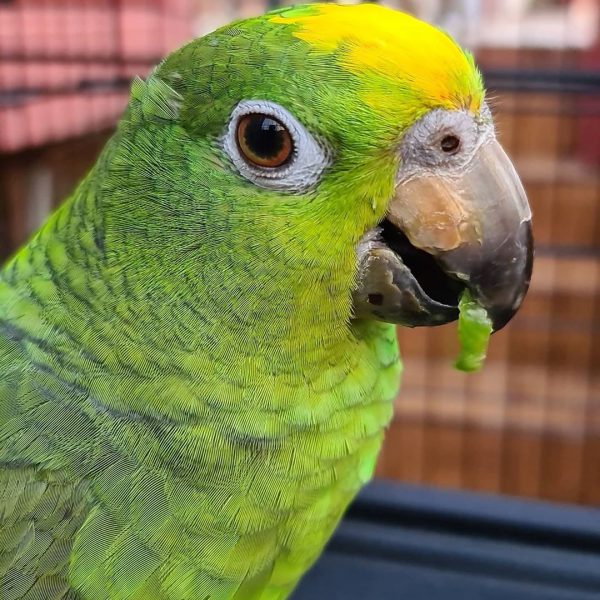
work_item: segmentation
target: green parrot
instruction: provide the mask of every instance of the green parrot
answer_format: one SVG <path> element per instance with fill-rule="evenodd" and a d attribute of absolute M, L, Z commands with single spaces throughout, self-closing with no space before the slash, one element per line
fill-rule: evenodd
<path fill-rule="evenodd" d="M 318 556 L 352 498 L 371 477 L 402 373 L 394 326 L 436 325 L 456 320 L 460 295 L 467 289 L 500 329 L 518 309 L 530 279 L 532 246 L 529 207 L 516 172 L 496 140 L 480 74 L 471 57 L 442 32 L 407 15 L 377 6 L 316 4 L 283 9 L 226 26 L 173 52 L 145 79 L 133 82 L 129 102 L 117 129 L 88 175 L 34 236 L 2 268 L 0 280 L 0 600 L 273 600 L 286 598 Z"/>

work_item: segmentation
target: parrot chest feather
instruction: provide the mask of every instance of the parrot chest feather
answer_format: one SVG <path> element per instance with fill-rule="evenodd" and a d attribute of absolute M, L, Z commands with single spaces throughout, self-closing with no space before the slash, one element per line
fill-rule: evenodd
<path fill-rule="evenodd" d="M 371 476 L 397 386 L 399 366 L 393 329 L 381 328 L 352 348 L 353 361 L 332 361 L 320 376 L 303 385 L 284 378 L 271 378 L 267 389 L 196 377 L 161 367 L 152 378 L 139 378 L 134 371 L 95 373 L 93 357 L 63 355 L 67 339 L 35 339 L 21 322 L 10 322 L 0 338 L 0 350 L 16 349 L 28 367 L 11 369 L 0 390 L 5 413 L 24 416 L 18 428 L 12 428 L 10 419 L 0 424 L 3 441 L 0 460 L 29 463 L 33 473 L 51 466 L 60 470 L 58 489 L 65 489 L 84 481 L 87 495 L 78 503 L 81 522 L 69 532 L 63 597 L 76 590 L 83 600 L 103 598 L 109 589 L 111 600 L 204 598 L 208 589 L 212 598 L 284 598 L 320 552 L 353 496 Z M 43 523 L 33 510 L 22 526 L 40 527 Z M 83 379 L 73 367 L 85 364 L 92 370 Z M 35 463 L 25 458 L 36 452 Z"/>

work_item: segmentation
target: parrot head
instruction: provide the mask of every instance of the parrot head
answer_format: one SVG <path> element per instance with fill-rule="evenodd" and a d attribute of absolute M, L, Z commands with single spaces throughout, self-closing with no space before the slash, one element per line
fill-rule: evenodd
<path fill-rule="evenodd" d="M 505 325 L 519 307 L 528 288 L 532 264 L 531 212 L 516 171 L 497 141 L 482 82 L 472 58 L 445 33 L 410 16 L 372 4 L 350 6 L 317 4 L 280 9 L 260 17 L 236 22 L 190 43 L 166 58 L 146 81 L 133 83 L 128 153 L 121 153 L 121 168 L 142 156 L 146 167 L 129 176 L 129 198 L 153 196 L 151 225 L 140 226 L 136 209 L 106 215 L 108 233 L 117 229 L 137 238 L 136 253 L 155 252 L 164 266 L 188 279 L 201 279 L 202 292 L 214 300 L 222 293 L 243 321 L 262 311 L 294 310 L 293 306 L 328 303 L 342 320 L 367 319 L 412 326 L 441 324 L 457 319 L 459 295 L 466 287 L 488 312 L 496 330 Z"/>

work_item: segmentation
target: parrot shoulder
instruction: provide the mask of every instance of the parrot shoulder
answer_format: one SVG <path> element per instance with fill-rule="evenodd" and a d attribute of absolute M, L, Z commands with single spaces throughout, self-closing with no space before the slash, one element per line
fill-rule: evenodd
<path fill-rule="evenodd" d="M 42 598 L 46 600 L 74 600 L 78 597 L 69 587 L 67 580 L 69 562 L 76 534 L 86 518 L 90 505 L 89 484 L 87 480 L 69 473 L 67 469 L 53 468 L 44 453 L 44 439 L 35 430 L 35 408 L 42 410 L 45 398 L 31 386 L 28 375 L 30 368 L 26 353 L 18 339 L 18 330 L 6 321 L 0 321 L 0 438 L 0 598 L 7 600 Z"/>
<path fill-rule="evenodd" d="M 81 526 L 88 512 L 88 487 L 85 480 L 70 481 L 61 473 L 44 471 L 34 466 L 15 463 L 0 463 L 0 596 L 6 600 L 13 600 L 37 597 L 47 600 L 73 600 L 77 597 L 68 584 L 68 570 L 75 534 Z"/>

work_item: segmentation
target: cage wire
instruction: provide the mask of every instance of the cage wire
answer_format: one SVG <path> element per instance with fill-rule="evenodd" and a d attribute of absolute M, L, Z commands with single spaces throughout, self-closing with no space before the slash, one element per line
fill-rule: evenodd
<path fill-rule="evenodd" d="M 590 504 L 600 503 L 600 226 L 600 71 L 599 10 L 594 0 L 428 0 L 387 2 L 440 25 L 473 50 L 482 69 L 500 138 L 522 177 L 532 205 L 537 252 L 530 294 L 511 325 L 494 336 L 485 368 L 476 375 L 465 375 L 450 368 L 457 349 L 455 326 L 398 331 L 405 364 L 404 380 L 377 474 L 408 481 Z M 285 4 L 277 1 L 241 0 L 217 3 L 212 0 L 133 1 L 117 0 L 8 0 L 0 4 L 0 255 L 7 256 L 30 234 L 92 164 L 125 105 L 132 76 L 143 75 L 169 51 L 186 41 L 234 18 L 254 14 Z"/>

